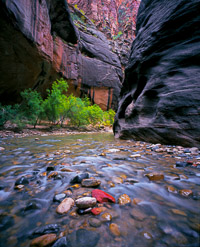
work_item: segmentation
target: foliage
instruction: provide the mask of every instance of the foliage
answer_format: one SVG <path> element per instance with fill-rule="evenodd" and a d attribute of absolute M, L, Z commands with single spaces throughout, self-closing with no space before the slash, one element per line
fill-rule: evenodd
<path fill-rule="evenodd" d="M 64 107 L 64 103 L 66 100 L 66 96 L 63 92 L 67 92 L 68 86 L 67 82 L 63 79 L 61 79 L 54 82 L 53 82 L 51 90 L 47 89 L 48 96 L 46 100 L 45 99 L 42 105 L 44 110 L 43 117 L 46 116 L 48 120 L 54 124 L 56 123 L 56 122 L 60 117 L 60 112 L 62 112 Z"/>
<path fill-rule="evenodd" d="M 103 115 L 103 124 L 107 126 L 113 125 L 114 121 L 115 113 L 115 111 L 111 109 L 109 111 L 105 111 Z"/>
<path fill-rule="evenodd" d="M 17 105 L 11 106 L 12 105 L 2 106 L 0 103 L 0 126 L 3 127 L 5 123 L 9 121 L 17 125 L 18 129 L 24 128 L 25 123 L 31 123 L 35 127 L 39 120 L 43 119 L 47 120 L 53 124 L 57 124 L 60 123 L 62 127 L 65 120 L 67 120 L 70 125 L 77 126 L 85 126 L 90 124 L 94 126 L 99 125 L 104 125 L 108 126 L 113 124 L 115 112 L 112 110 L 106 111 L 104 112 L 97 104 L 91 105 L 90 99 L 86 97 L 82 99 L 77 97 L 73 95 L 66 96 L 68 85 L 64 79 L 60 79 L 53 82 L 51 90 L 47 89 L 48 96 L 44 101 L 41 96 L 37 91 L 29 89 L 24 90 L 21 94 L 22 98 L 22 101 L 21 105 Z"/>
<path fill-rule="evenodd" d="M 2 127 L 9 121 L 13 121 L 15 120 L 17 115 L 18 115 L 19 109 L 19 105 L 17 104 L 13 106 L 9 105 L 4 106 L 0 104 L 0 126 Z"/>
<path fill-rule="evenodd" d="M 27 89 L 22 92 L 21 91 L 22 101 L 23 99 L 21 106 L 21 112 L 23 112 L 23 116 L 29 121 L 29 123 L 33 124 L 35 129 L 35 127 L 40 117 L 43 112 L 43 106 L 42 101 L 43 101 L 41 96 L 37 91 L 29 89 Z"/>
<path fill-rule="evenodd" d="M 94 127 L 96 124 L 100 124 L 103 120 L 103 113 L 102 109 L 97 105 L 95 104 L 89 107 L 88 108 L 88 115 L 89 123 L 93 125 Z"/>

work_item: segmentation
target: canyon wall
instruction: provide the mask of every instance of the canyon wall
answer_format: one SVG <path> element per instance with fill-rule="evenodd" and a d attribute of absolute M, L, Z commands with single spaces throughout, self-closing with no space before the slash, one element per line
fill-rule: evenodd
<path fill-rule="evenodd" d="M 186 0 L 170 0 L 166 2 L 165 0 L 142 0 L 137 17 L 136 38 L 132 45 L 131 53 L 128 65 L 125 72 L 125 78 L 120 95 L 119 105 L 114 126 L 115 137 L 132 138 L 139 140 L 156 143 L 173 144 L 188 146 L 200 146 L 200 69 L 199 65 L 200 49 L 200 19 L 199 14 L 200 8 L 200 4 L 199 0 L 188 1 Z"/>
<path fill-rule="evenodd" d="M 141 0 L 83 0 L 68 0 L 68 3 L 78 9 L 88 17 L 90 18 L 97 28 L 97 29 L 105 34 L 107 38 L 110 42 L 110 45 L 115 53 L 117 53 L 120 59 L 120 61 L 123 67 L 127 64 L 129 54 L 132 42 L 135 36 L 136 22 L 136 18 L 140 1 Z"/>
<path fill-rule="evenodd" d="M 4 104 L 20 102 L 20 92 L 27 88 L 35 89 L 39 91 L 45 96 L 46 90 L 56 78 L 63 77 L 70 83 L 69 92 L 81 97 L 87 95 L 91 98 L 92 102 L 97 103 L 102 109 L 106 110 L 110 108 L 116 109 L 123 75 L 119 58 L 113 51 L 105 35 L 97 29 L 95 25 L 80 11 L 71 6 L 71 12 L 77 21 L 75 26 L 72 19 L 69 8 L 66 0 L 37 0 L 33 1 L 29 0 L 0 0 L 0 102 Z"/>

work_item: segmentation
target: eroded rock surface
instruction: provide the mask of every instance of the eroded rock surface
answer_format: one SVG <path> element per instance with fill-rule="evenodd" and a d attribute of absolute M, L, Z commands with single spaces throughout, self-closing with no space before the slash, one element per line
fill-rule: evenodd
<path fill-rule="evenodd" d="M 125 80 L 122 88 L 119 102 L 119 106 L 114 127 L 115 136 L 123 138 L 132 138 L 149 142 L 190 146 L 200 146 L 200 139 L 199 134 L 200 124 L 200 88 L 199 84 L 200 72 L 198 58 L 200 54 L 199 44 L 200 30 L 198 27 L 200 23 L 199 13 L 200 3 L 198 0 L 191 1 L 183 0 L 175 1 L 171 0 L 167 2 L 163 0 L 145 0 L 141 2 L 138 14 L 137 21 L 136 39 L 133 42 L 128 66 L 125 73 Z"/>
<path fill-rule="evenodd" d="M 70 86 L 68 91 L 76 96 L 89 96 L 93 102 L 97 104 L 103 109 L 116 108 L 121 85 L 122 75 L 121 63 L 117 55 L 112 50 L 106 37 L 102 32 L 98 31 L 96 27 L 88 18 L 75 8 L 71 8 L 71 13 L 83 22 L 75 26 L 71 17 L 70 11 L 66 0 L 47 0 L 25 1 L 21 0 L 17 1 L 1 1 L 0 3 L 0 31 L 1 35 L 0 42 L 0 71 L 1 75 L 0 82 L 0 98 L 2 104 L 15 103 L 20 101 L 20 92 L 27 88 L 35 89 L 41 92 L 45 97 L 46 90 L 56 78 L 63 77 L 68 80 Z"/>

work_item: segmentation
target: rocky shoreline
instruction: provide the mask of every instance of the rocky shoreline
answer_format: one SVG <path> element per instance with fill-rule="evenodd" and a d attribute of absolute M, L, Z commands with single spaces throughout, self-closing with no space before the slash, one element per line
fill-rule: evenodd
<path fill-rule="evenodd" d="M 67 135 L 87 133 L 97 133 L 112 132 L 112 127 L 106 127 L 102 126 L 98 127 L 90 127 L 92 126 L 86 127 L 79 127 L 81 128 L 75 127 L 67 127 L 63 128 L 48 126 L 38 126 L 34 129 L 32 126 L 28 126 L 21 130 L 20 131 L 14 128 L 7 128 L 0 130 L 0 138 L 8 138 L 6 137 L 13 138 L 21 138 L 31 136 L 36 136 L 61 135 Z"/>

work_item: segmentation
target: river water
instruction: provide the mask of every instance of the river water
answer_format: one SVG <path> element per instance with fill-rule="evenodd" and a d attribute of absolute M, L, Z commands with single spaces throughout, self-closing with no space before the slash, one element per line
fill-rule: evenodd
<path fill-rule="evenodd" d="M 189 246 L 194 247 L 199 246 L 200 214 L 200 171 L 198 163 L 200 154 L 192 155 L 185 149 L 181 152 L 174 147 L 158 146 L 165 149 L 156 150 L 157 146 L 145 143 L 115 139 L 111 133 L 56 136 L 38 136 L 39 140 L 35 140 L 36 136 L 21 138 L 1 138 L 0 145 L 6 149 L 0 152 L 0 246 L 17 247 L 29 246 L 34 237 L 32 232 L 39 227 L 51 224 L 58 224 L 57 236 L 67 236 L 68 246 L 76 247 L 83 246 L 112 247 L 116 246 L 127 247 L 142 247 Z M 54 195 L 62 193 L 71 188 L 73 194 L 67 195 L 74 199 L 84 195 L 89 195 L 94 188 L 86 188 L 79 185 L 72 186 L 69 180 L 86 171 L 90 176 L 100 180 L 101 184 L 98 188 L 110 194 L 116 199 L 116 203 L 106 203 L 99 205 L 103 212 L 96 216 L 89 213 L 80 216 L 75 205 L 67 214 L 60 215 L 55 212 L 59 202 L 53 202 Z M 124 205 L 119 205 L 118 200 L 123 193 L 129 196 L 130 202 Z M 152 181 L 145 175 L 157 172 L 165 176 Z M 176 167 L 176 161 L 191 160 L 191 165 L 184 167 Z M 16 180 L 24 176 L 28 182 L 21 186 L 15 187 Z M 81 234 L 83 239 L 79 239 L 80 229 L 86 229 Z M 111 229 L 111 224 L 115 224 L 114 230 Z M 54 171 L 54 176 L 49 175 Z"/>

